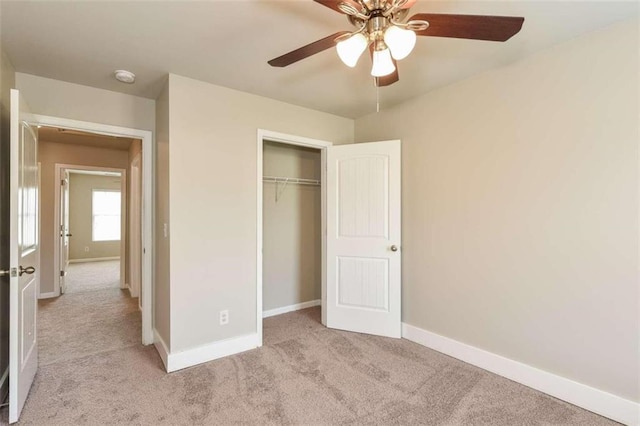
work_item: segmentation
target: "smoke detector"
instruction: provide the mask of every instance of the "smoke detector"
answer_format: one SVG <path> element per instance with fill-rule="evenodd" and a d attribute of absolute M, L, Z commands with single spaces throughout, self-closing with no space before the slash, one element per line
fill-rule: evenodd
<path fill-rule="evenodd" d="M 115 78 L 119 81 L 125 83 L 129 84 L 133 84 L 135 81 L 135 74 L 129 71 L 125 70 L 116 70 L 114 73 Z"/>

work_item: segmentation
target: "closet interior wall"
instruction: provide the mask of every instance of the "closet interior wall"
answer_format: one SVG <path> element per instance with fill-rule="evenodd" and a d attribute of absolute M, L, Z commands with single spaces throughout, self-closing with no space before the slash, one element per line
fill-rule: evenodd
<path fill-rule="evenodd" d="M 302 184 L 264 181 L 263 186 L 263 306 L 264 312 L 312 301 L 319 301 L 321 297 L 321 188 L 319 184 Z M 263 176 L 290 178 L 321 180 L 321 155 L 319 150 L 272 142 L 265 141 L 263 156 Z"/>

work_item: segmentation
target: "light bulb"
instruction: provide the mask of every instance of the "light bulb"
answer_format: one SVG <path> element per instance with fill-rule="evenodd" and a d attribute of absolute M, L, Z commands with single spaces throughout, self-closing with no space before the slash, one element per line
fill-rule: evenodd
<path fill-rule="evenodd" d="M 385 31 L 384 40 L 389 48 L 394 59 L 399 60 L 403 59 L 408 56 L 414 47 L 416 42 L 416 33 L 413 31 L 405 29 L 392 25 Z"/>
<path fill-rule="evenodd" d="M 363 34 L 359 33 L 337 43 L 336 48 L 338 55 L 345 65 L 351 67 L 355 67 L 359 58 L 367 47 L 368 45 L 368 40 Z"/>
<path fill-rule="evenodd" d="M 375 77 L 380 77 L 388 75 L 395 71 L 395 66 L 392 60 L 389 48 L 385 48 L 384 50 L 378 50 L 374 51 L 373 56 L 373 64 L 371 72 L 371 75 Z"/>

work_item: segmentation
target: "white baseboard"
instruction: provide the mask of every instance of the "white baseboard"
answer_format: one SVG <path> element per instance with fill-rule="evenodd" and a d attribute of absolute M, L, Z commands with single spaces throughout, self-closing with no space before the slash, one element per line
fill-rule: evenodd
<path fill-rule="evenodd" d="M 321 300 L 317 299 L 319 300 L 314 300 L 310 301 L 282 307 L 273 309 L 267 311 L 263 311 L 263 318 L 265 318 L 282 314 L 299 310 L 317 306 L 321 305 Z"/>
<path fill-rule="evenodd" d="M 92 258 L 72 259 L 69 260 L 69 263 L 83 263 L 94 262 L 105 261 L 116 260 L 120 260 L 120 256 L 115 256 L 117 257 L 108 257 Z"/>
<path fill-rule="evenodd" d="M 38 299 L 41 299 L 54 298 L 59 296 L 59 293 L 55 291 L 53 292 L 41 293 L 38 295 Z"/>
<path fill-rule="evenodd" d="M 153 331 L 154 337 L 154 345 L 160 356 L 165 367 L 165 370 L 169 371 L 168 368 L 168 356 L 169 352 L 168 348 L 166 344 L 156 329 L 154 327 Z"/>
<path fill-rule="evenodd" d="M 258 337 L 256 332 L 248 335 L 232 338 L 202 346 L 175 353 L 169 353 L 167 359 L 167 371 L 171 372 L 200 364 L 206 362 L 238 353 L 253 349 L 258 347 Z"/>
<path fill-rule="evenodd" d="M 616 421 L 629 425 L 640 425 L 640 404 L 622 398 L 606 392 L 501 356 L 407 324 L 403 322 L 402 329 L 402 337 L 406 339 L 435 350 L 527 386 Z"/>

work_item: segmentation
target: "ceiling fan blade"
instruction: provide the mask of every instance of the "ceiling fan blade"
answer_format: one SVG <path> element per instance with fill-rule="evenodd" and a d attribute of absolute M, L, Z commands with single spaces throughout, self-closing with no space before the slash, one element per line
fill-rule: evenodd
<path fill-rule="evenodd" d="M 358 10 L 362 9 L 361 8 L 357 1 L 353 0 L 314 0 L 314 1 L 342 14 L 344 14 L 344 12 L 337 7 L 341 3 L 345 3 L 349 4 L 353 6 Z"/>
<path fill-rule="evenodd" d="M 490 16 L 478 15 L 430 14 L 432 13 L 419 13 L 409 18 L 409 21 L 414 20 L 423 20 L 429 22 L 429 27 L 424 30 L 416 31 L 416 35 L 483 40 L 504 42 L 519 32 L 522 27 L 524 21 L 523 17 Z"/>
<path fill-rule="evenodd" d="M 374 82 L 376 87 L 381 87 L 388 86 L 398 81 L 399 81 L 399 77 L 397 64 L 396 63 L 396 68 L 394 72 L 386 76 L 380 77 L 374 77 Z"/>
<path fill-rule="evenodd" d="M 324 38 L 292 51 L 281 56 L 268 61 L 268 64 L 274 67 L 285 67 L 313 55 L 321 52 L 336 45 L 335 39 L 344 34 L 350 33 L 346 31 L 340 31 Z"/>
<path fill-rule="evenodd" d="M 401 8 L 403 9 L 407 9 L 411 8 L 415 4 L 417 0 L 408 0 L 406 4 Z"/>

